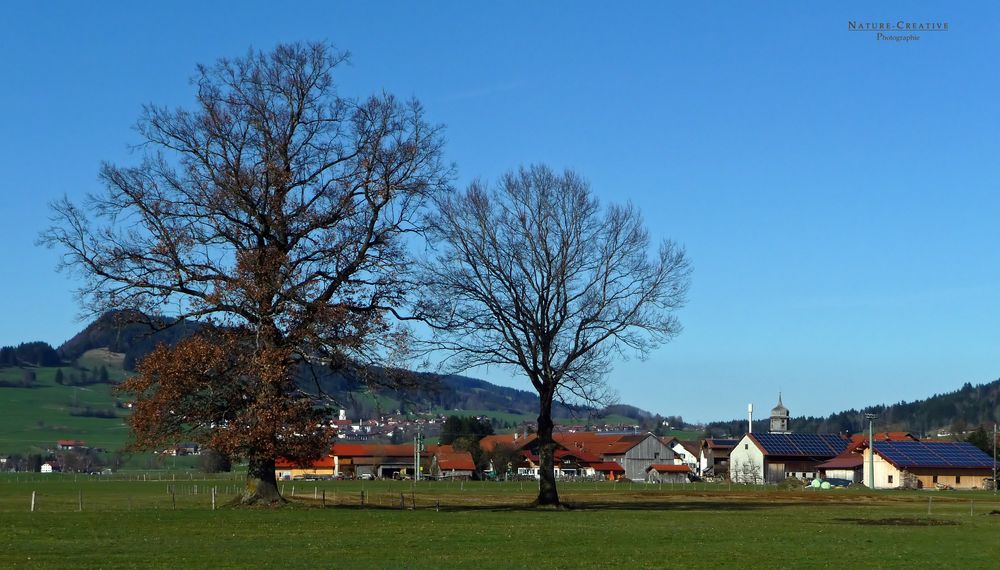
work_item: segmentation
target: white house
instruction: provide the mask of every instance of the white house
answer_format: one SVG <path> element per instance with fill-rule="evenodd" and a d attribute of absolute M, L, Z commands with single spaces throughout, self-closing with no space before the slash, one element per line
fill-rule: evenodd
<path fill-rule="evenodd" d="M 732 481 L 743 483 L 776 483 L 788 478 L 811 479 L 817 477 L 818 465 L 837 456 L 847 448 L 851 442 L 837 434 L 751 433 L 741 438 L 730 454 L 730 477 Z"/>

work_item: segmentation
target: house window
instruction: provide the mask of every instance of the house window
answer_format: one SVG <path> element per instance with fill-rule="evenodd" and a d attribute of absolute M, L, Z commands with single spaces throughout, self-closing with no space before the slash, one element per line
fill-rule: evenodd
<path fill-rule="evenodd" d="M 744 444 L 745 451 L 746 450 L 748 450 L 748 444 Z"/>
<path fill-rule="evenodd" d="M 654 452 L 654 459 L 658 459 L 660 455 L 660 453 L 658 452 Z"/>
<path fill-rule="evenodd" d="M 955 478 L 955 483 L 957 484 L 961 483 L 961 477 L 960 475 L 956 475 Z"/>
<path fill-rule="evenodd" d="M 891 484 L 893 483 L 893 475 L 888 475 L 888 483 Z"/>
<path fill-rule="evenodd" d="M 933 476 L 932 477 L 932 482 L 934 483 L 938 483 L 938 477 L 939 476 L 935 475 Z"/>

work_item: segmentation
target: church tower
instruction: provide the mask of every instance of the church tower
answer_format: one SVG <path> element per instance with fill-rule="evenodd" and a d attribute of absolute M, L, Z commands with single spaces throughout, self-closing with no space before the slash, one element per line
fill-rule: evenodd
<path fill-rule="evenodd" d="M 774 407 L 771 412 L 769 433 L 788 433 L 789 410 L 783 405 L 780 392 L 777 406 Z"/>

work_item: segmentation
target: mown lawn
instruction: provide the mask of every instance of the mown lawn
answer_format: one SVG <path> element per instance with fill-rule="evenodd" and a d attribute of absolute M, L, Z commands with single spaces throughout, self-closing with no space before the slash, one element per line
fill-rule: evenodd
<path fill-rule="evenodd" d="M 994 568 L 1000 559 L 1000 516 L 1000 499 L 990 493 L 971 493 L 751 490 L 718 486 L 679 488 L 582 483 L 562 485 L 562 496 L 575 507 L 565 511 L 538 511 L 524 508 L 535 491 L 530 483 L 296 482 L 293 506 L 275 510 L 221 508 L 238 486 L 231 475 L 208 480 L 122 481 L 64 476 L 48 479 L 36 476 L 0 478 L 0 567 L 247 567 L 461 568 L 620 568 L 730 566 L 741 568 L 927 567 Z M 211 490 L 219 490 L 218 510 L 211 510 Z M 36 492 L 36 513 L 29 512 L 31 490 Z M 285 483 L 285 494 L 291 496 L 292 483 Z"/>

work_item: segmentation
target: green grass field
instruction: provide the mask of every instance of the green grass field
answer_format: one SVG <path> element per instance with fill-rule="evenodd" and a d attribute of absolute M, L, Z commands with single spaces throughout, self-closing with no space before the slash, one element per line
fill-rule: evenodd
<path fill-rule="evenodd" d="M 112 410 L 115 402 L 110 384 L 94 384 L 83 386 L 60 386 L 55 383 L 55 375 L 58 368 L 32 368 L 36 375 L 35 385 L 31 388 L 0 387 L 0 453 L 31 453 L 54 447 L 57 439 L 82 439 L 90 446 L 112 450 L 121 448 L 127 438 L 127 431 L 120 416 L 115 418 L 103 418 L 76 416 L 71 412 L 88 406 L 95 409 Z M 21 368 L 0 369 L 0 380 L 18 381 L 23 373 Z M 120 377 L 120 369 L 109 368 L 109 376 L 114 379 Z M 71 367 L 63 367 L 64 374 L 69 374 Z"/>
<path fill-rule="evenodd" d="M 1000 498 L 985 492 L 806 491 L 698 485 L 682 487 L 596 483 L 561 484 L 561 496 L 574 507 L 563 511 L 535 511 L 524 507 L 534 496 L 534 483 L 344 481 L 296 482 L 291 507 L 274 510 L 211 508 L 211 488 L 217 488 L 219 505 L 239 488 L 238 473 L 211 479 L 132 475 L 132 480 L 32 475 L 0 477 L 0 567 L 200 567 L 511 568 L 628 568 L 730 566 L 741 568 L 928 567 L 993 568 L 1000 553 L 1000 514 Z M 31 492 L 36 492 L 36 513 L 29 512 Z M 291 498 L 292 482 L 286 482 L 283 493 Z"/>

